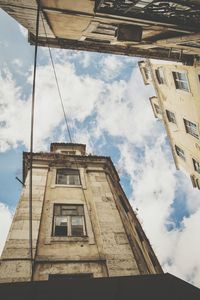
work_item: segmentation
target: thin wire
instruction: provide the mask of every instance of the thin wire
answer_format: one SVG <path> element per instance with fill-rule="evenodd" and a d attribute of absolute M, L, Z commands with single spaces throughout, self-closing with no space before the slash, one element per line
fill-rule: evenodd
<path fill-rule="evenodd" d="M 33 79 L 32 96 L 31 117 L 31 124 L 30 145 L 30 168 L 29 189 L 29 245 L 31 268 L 31 282 L 33 279 L 33 269 L 34 265 L 33 256 L 33 248 L 32 219 L 32 182 L 33 174 L 32 170 L 33 160 L 33 148 L 34 128 L 34 120 L 35 100 L 35 90 L 36 78 L 37 58 L 38 42 L 39 24 L 39 20 L 40 4 L 38 0 L 37 7 L 36 28 L 36 40 L 35 45 L 34 60 Z"/>
<path fill-rule="evenodd" d="M 43 26 L 45 33 L 47 44 L 48 49 L 53 70 L 56 83 L 59 96 L 62 108 L 65 121 L 68 134 L 70 142 L 71 143 L 72 143 L 72 139 L 69 126 L 66 113 L 65 110 L 63 102 L 63 99 L 61 93 L 60 87 L 59 85 L 57 76 L 55 67 L 52 55 L 51 50 L 48 43 L 48 39 L 46 30 L 43 18 L 43 15 L 41 15 Z"/>

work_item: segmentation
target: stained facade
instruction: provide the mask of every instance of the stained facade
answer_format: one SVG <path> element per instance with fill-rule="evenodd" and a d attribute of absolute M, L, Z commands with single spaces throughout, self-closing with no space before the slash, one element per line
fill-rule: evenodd
<path fill-rule="evenodd" d="M 55 0 L 40 0 L 41 10 L 39 30 L 39 45 L 62 48 L 101 52 L 143 57 L 156 58 L 175 61 L 181 61 L 187 64 L 191 65 L 197 60 L 199 60 L 200 50 L 200 3 L 196 0 L 173 0 L 169 1 L 159 0 L 98 0 L 94 1 L 86 0 Z M 37 1 L 13 0 L 0 0 L 0 6 L 20 23 L 29 30 L 29 42 L 35 44 L 35 32 Z"/>
<path fill-rule="evenodd" d="M 91 277 L 107 277 L 146 274 L 160 274 L 162 270 L 146 236 L 134 212 L 121 187 L 116 169 L 109 157 L 86 155 L 84 144 L 62 144 L 53 143 L 49 153 L 33 153 L 33 160 L 32 227 L 33 266 L 30 261 L 29 222 L 30 218 L 29 209 L 29 153 L 24 153 L 23 164 L 24 180 L 25 186 L 22 191 L 20 199 L 1 258 L 0 267 L 0 282 L 25 281 L 30 281 L 33 269 L 33 280 L 52 280 L 56 278 Z"/>
<path fill-rule="evenodd" d="M 151 96 L 150 101 L 153 112 L 156 118 L 163 121 L 169 139 L 174 160 L 177 169 L 180 169 L 190 176 L 192 183 L 194 187 L 200 189 L 200 103 L 199 99 L 200 91 L 200 67 L 198 64 L 194 66 L 185 66 L 180 63 L 179 64 L 163 63 L 160 61 L 151 61 L 147 60 L 139 62 L 139 65 L 145 84 L 152 84 L 156 92 L 156 96 Z"/>

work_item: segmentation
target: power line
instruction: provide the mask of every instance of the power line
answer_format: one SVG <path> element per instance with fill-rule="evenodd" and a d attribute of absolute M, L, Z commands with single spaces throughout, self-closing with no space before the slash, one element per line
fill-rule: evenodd
<path fill-rule="evenodd" d="M 66 113 L 65 110 L 63 102 L 63 100 L 57 76 L 55 66 L 53 59 L 53 58 L 50 47 L 49 47 L 47 34 L 44 22 L 43 16 L 41 13 L 41 17 L 46 38 L 48 50 L 49 52 L 51 62 L 53 70 L 56 83 L 59 96 L 63 112 L 64 118 L 66 125 L 67 130 L 70 142 L 72 143 L 72 139 L 69 126 Z"/>

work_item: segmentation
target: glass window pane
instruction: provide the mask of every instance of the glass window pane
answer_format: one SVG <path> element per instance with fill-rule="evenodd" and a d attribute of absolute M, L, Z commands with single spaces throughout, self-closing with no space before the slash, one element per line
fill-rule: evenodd
<path fill-rule="evenodd" d="M 54 220 L 54 227 L 55 225 L 54 232 L 54 236 L 67 236 L 68 232 L 68 222 L 67 217 L 55 217 Z"/>
<path fill-rule="evenodd" d="M 81 216 L 74 216 L 72 217 L 71 218 L 71 232 L 72 236 L 82 236 L 84 235 L 83 224 L 83 217 Z"/>
<path fill-rule="evenodd" d="M 187 77 L 185 73 L 180 73 L 182 72 L 178 73 L 176 74 L 178 74 L 178 78 L 183 81 L 187 81 Z"/>
<path fill-rule="evenodd" d="M 188 86 L 187 82 L 181 82 L 182 89 L 188 91 L 189 89 L 188 90 Z"/>
<path fill-rule="evenodd" d="M 69 175 L 68 179 L 69 177 L 69 185 L 79 185 L 80 183 L 79 175 Z"/>

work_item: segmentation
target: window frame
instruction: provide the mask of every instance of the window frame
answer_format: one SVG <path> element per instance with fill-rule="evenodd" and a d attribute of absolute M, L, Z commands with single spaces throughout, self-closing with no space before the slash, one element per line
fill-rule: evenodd
<path fill-rule="evenodd" d="M 199 130 L 197 123 L 191 121 L 187 119 L 183 118 L 183 120 L 185 128 L 186 133 L 187 133 L 196 138 L 197 139 L 199 139 L 200 135 Z M 196 129 L 196 134 L 194 130 L 190 129 L 191 128 L 193 127 L 188 123 L 194 124 L 192 125 L 195 125 Z"/>
<path fill-rule="evenodd" d="M 56 171 L 55 181 L 55 185 L 60 186 L 80 186 L 82 185 L 81 180 L 80 173 L 79 169 L 69 168 L 57 168 Z M 74 172 L 78 174 L 71 174 L 70 173 L 69 171 L 69 174 L 59 174 L 63 176 L 65 175 L 67 176 L 66 181 L 65 183 L 62 183 L 58 181 L 59 179 L 58 180 L 59 171 L 61 171 L 62 170 L 71 171 L 73 173 L 74 171 L 76 171 Z M 71 182 L 70 184 L 70 180 L 69 176 L 71 175 L 71 176 L 76 175 L 78 176 L 78 180 L 80 182 L 77 184 Z"/>
<path fill-rule="evenodd" d="M 172 71 L 173 81 L 174 79 L 175 88 L 178 90 L 187 91 L 185 92 L 190 92 L 190 86 L 188 76 L 186 71 Z M 182 79 L 181 80 L 181 76 L 180 74 L 184 75 L 186 80 Z M 184 84 L 188 85 L 187 86 L 187 88 L 184 88 Z"/>
<path fill-rule="evenodd" d="M 185 155 L 185 151 L 181 148 L 175 144 L 174 148 L 175 146 L 175 149 L 176 155 L 181 158 L 181 159 L 185 161 L 186 159 Z"/>
<path fill-rule="evenodd" d="M 177 125 L 177 123 L 175 115 L 173 112 L 166 109 L 166 115 L 169 123 L 172 123 Z M 172 115 L 173 113 L 173 117 Z"/>
<path fill-rule="evenodd" d="M 67 238 L 84 238 L 88 236 L 87 233 L 86 222 L 85 215 L 84 204 L 64 203 L 54 203 L 53 206 L 53 212 L 52 225 L 52 229 L 51 236 L 54 238 L 62 238 L 60 239 Z M 74 214 L 68 215 L 63 215 L 63 217 L 67 218 L 67 234 L 65 235 L 55 235 L 55 217 L 62 217 L 62 215 L 58 216 L 55 215 L 56 206 L 64 206 L 68 207 L 73 206 L 81 206 L 83 210 L 83 214 L 81 215 L 72 215 Z M 77 217 L 77 216 L 81 217 L 82 221 L 83 233 L 83 235 L 72 235 L 72 217 Z"/>
<path fill-rule="evenodd" d="M 194 170 L 199 174 L 200 174 L 200 162 L 193 158 L 192 158 Z M 196 163 L 198 166 L 199 167 L 196 167 Z"/>
<path fill-rule="evenodd" d="M 157 103 L 153 103 L 156 115 L 161 115 L 162 117 L 162 110 L 158 104 Z"/>
<path fill-rule="evenodd" d="M 166 82 L 164 72 L 163 67 L 159 67 L 155 69 L 155 73 L 157 81 L 160 85 L 165 84 L 166 84 Z"/>

